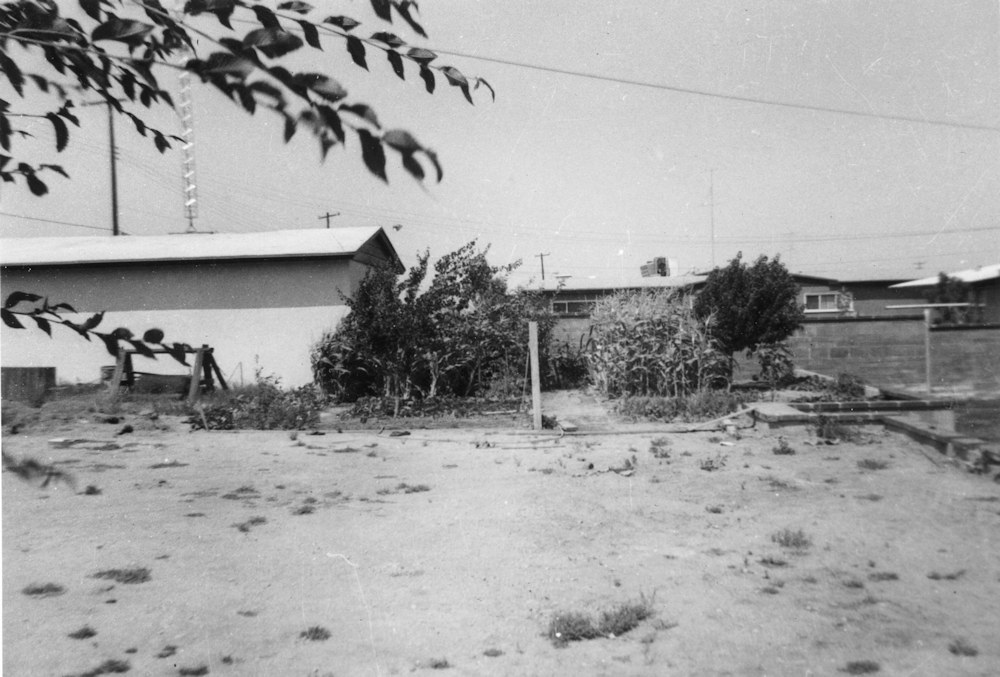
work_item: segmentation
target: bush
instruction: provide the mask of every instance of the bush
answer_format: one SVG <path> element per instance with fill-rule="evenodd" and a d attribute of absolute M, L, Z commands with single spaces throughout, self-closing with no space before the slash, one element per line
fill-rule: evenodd
<path fill-rule="evenodd" d="M 704 390 L 686 396 L 670 397 L 624 397 L 616 405 L 615 410 L 620 415 L 633 420 L 664 421 L 700 421 L 714 419 L 735 412 L 743 405 L 745 398 L 741 393 L 722 390 Z"/>
<path fill-rule="evenodd" d="M 314 347 L 311 357 L 315 381 L 339 402 L 352 402 L 368 396 L 390 399 L 397 414 L 405 401 L 443 396 L 489 395 L 502 398 L 521 392 L 527 360 L 529 320 L 538 322 L 541 363 L 549 364 L 548 345 L 555 319 L 539 291 L 507 289 L 506 276 L 515 266 L 494 267 L 488 264 L 485 251 L 477 252 L 472 242 L 436 261 L 432 281 L 426 286 L 429 256 L 426 252 L 401 280 L 398 270 L 378 269 L 369 272 L 352 298 L 345 299 L 350 311 L 337 330 L 326 333 Z"/>
<path fill-rule="evenodd" d="M 238 429 L 287 430 L 313 427 L 318 423 L 319 413 L 325 404 L 325 397 L 315 386 L 309 385 L 289 390 L 283 390 L 277 377 L 259 377 L 255 385 L 219 394 L 213 404 L 192 412 L 189 421 L 193 429 L 204 428 L 207 421 L 208 428 L 217 430 Z"/>
<path fill-rule="evenodd" d="M 592 382 L 605 396 L 658 396 L 675 397 L 729 384 L 727 376 L 731 371 L 729 358 L 718 350 L 711 333 L 711 320 L 698 320 L 679 295 L 671 291 L 657 290 L 653 291 L 618 293 L 597 302 L 591 316 L 592 326 L 586 352 L 586 358 Z"/>

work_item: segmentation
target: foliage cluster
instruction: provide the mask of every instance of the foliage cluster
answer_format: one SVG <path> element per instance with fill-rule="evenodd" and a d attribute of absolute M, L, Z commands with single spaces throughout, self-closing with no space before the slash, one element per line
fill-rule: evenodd
<path fill-rule="evenodd" d="M 507 275 L 516 265 L 492 267 L 486 259 L 487 250 L 478 251 L 474 240 L 436 261 L 429 284 L 429 253 L 425 252 L 405 275 L 386 268 L 373 269 L 364 277 L 353 297 L 344 299 L 350 310 L 337 329 L 324 335 L 313 349 L 311 358 L 315 382 L 338 401 L 351 402 L 367 395 L 392 399 L 397 416 L 406 400 L 448 396 L 475 396 L 508 397 L 520 393 L 528 357 L 528 321 L 538 321 L 541 359 L 544 363 L 555 320 L 538 291 L 507 289 Z"/>
<path fill-rule="evenodd" d="M 939 276 L 937 284 L 926 292 L 925 297 L 928 303 L 967 303 L 970 299 L 970 286 L 958 278 L 950 277 L 942 272 Z M 977 320 L 981 315 L 981 309 L 974 308 L 958 307 L 950 308 L 946 307 L 937 309 L 935 321 L 940 324 L 964 324 Z"/>
<path fill-rule="evenodd" d="M 219 394 L 209 406 L 198 408 L 192 412 L 188 421 L 193 429 L 206 428 L 216 430 L 245 429 L 275 430 L 299 430 L 316 426 L 319 421 L 319 414 L 326 403 L 326 397 L 314 385 L 308 385 L 286 390 L 282 388 L 277 377 L 259 377 L 254 385 Z"/>
<path fill-rule="evenodd" d="M 719 350 L 712 333 L 712 317 L 698 319 L 682 296 L 670 291 L 657 290 L 620 293 L 598 300 L 591 314 L 592 327 L 586 354 L 591 379 L 597 390 L 608 397 L 633 396 L 679 397 L 710 388 L 728 385 L 727 376 L 731 371 L 730 359 Z"/>
<path fill-rule="evenodd" d="M 737 411 L 746 401 L 744 394 L 734 391 L 707 389 L 686 395 L 673 397 L 651 396 L 627 396 L 620 399 L 615 406 L 616 412 L 623 417 L 633 420 L 662 421 L 700 421 L 714 419 Z"/>
<path fill-rule="evenodd" d="M 694 303 L 696 317 L 706 320 L 712 318 L 712 332 L 722 351 L 729 356 L 745 350 L 749 356 L 757 351 L 760 346 L 781 343 L 800 327 L 804 318 L 804 312 L 799 302 L 799 287 L 778 256 L 772 259 L 762 255 L 751 265 L 743 264 L 741 252 L 724 268 L 715 268 L 708 276 Z"/>
<path fill-rule="evenodd" d="M 756 378 L 760 382 L 766 384 L 772 389 L 788 385 L 795 380 L 794 364 L 791 350 L 785 342 L 762 344 L 756 349 L 756 356 L 760 369 Z"/>
<path fill-rule="evenodd" d="M 637 602 L 626 602 L 601 612 L 599 618 L 595 619 L 592 615 L 576 611 L 557 613 L 550 621 L 546 636 L 558 647 L 565 647 L 569 642 L 587 640 L 602 637 L 616 637 L 626 633 L 638 626 L 641 622 L 653 616 L 654 612 L 654 600 L 643 595 Z"/>
<path fill-rule="evenodd" d="M 31 86 L 50 103 L 51 111 L 12 110 L 9 102 L 0 100 L 0 148 L 7 154 L 0 154 L 0 179 L 7 182 L 25 181 L 33 194 L 41 196 L 49 190 L 39 174 L 47 171 L 67 175 L 59 164 L 30 164 L 13 158 L 13 139 L 32 136 L 13 124 L 26 116 L 46 120 L 53 126 L 58 153 L 68 146 L 70 125 L 80 126 L 73 105 L 91 95 L 99 97 L 118 115 L 129 120 L 140 135 L 151 139 L 161 154 L 180 138 L 152 127 L 141 108 L 174 107 L 170 94 L 160 86 L 158 76 L 165 67 L 194 75 L 251 114 L 263 108 L 282 119 L 286 143 L 301 125 L 315 135 L 324 158 L 332 147 L 347 145 L 349 133 L 356 136 L 365 166 L 374 175 L 386 181 L 386 150 L 397 153 L 405 170 L 421 181 L 431 168 L 440 182 L 443 173 L 436 154 L 403 129 L 383 129 L 376 112 L 367 104 L 349 100 L 347 91 L 334 77 L 315 71 L 290 72 L 283 58 L 307 46 L 320 51 L 336 42 L 343 46 L 356 66 L 368 70 L 371 54 L 383 52 L 394 74 L 405 80 L 407 63 L 418 71 L 427 92 L 433 93 L 439 77 L 457 89 L 472 103 L 471 89 L 493 89 L 482 78 L 468 78 L 455 67 L 437 64 L 438 53 L 412 45 L 393 32 L 382 30 L 363 35 L 360 21 L 346 15 L 321 16 L 311 4 L 297 0 L 278 2 L 276 8 L 243 0 L 189 0 L 175 11 L 168 11 L 160 0 L 78 0 L 78 9 L 52 0 L 16 0 L 0 4 L 0 69 L 15 92 L 24 99 Z M 417 3 L 411 0 L 370 0 L 376 18 L 388 23 L 399 17 L 417 36 L 428 36 L 417 18 Z M 40 57 L 13 55 L 12 43 Z M 233 25 L 248 24 L 245 34 Z"/>

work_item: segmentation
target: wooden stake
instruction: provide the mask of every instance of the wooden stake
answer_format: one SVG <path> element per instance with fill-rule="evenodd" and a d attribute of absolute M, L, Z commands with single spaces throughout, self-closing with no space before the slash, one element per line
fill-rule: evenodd
<path fill-rule="evenodd" d="M 532 393 L 533 409 L 533 426 L 535 430 L 542 430 L 541 394 L 540 385 L 539 351 L 538 350 L 538 326 L 536 321 L 529 321 L 529 348 L 531 367 Z"/>
<path fill-rule="evenodd" d="M 189 389 L 188 398 L 192 402 L 197 399 L 200 392 L 200 384 L 202 376 L 204 355 L 205 353 L 205 346 L 196 350 L 194 363 L 191 374 L 191 380 Z"/>

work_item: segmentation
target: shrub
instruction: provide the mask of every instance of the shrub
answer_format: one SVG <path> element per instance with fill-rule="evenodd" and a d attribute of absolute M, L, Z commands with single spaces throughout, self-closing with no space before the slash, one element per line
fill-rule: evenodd
<path fill-rule="evenodd" d="M 597 302 L 591 315 L 592 327 L 586 351 L 586 358 L 591 380 L 601 393 L 609 397 L 630 396 L 681 396 L 715 387 L 727 385 L 731 366 L 728 357 L 718 350 L 710 332 L 712 319 L 698 320 L 680 295 L 672 291 L 656 290 L 637 292 L 624 292 L 607 297 Z"/>
<path fill-rule="evenodd" d="M 259 376 L 255 385 L 224 393 L 219 393 L 213 404 L 198 411 L 192 411 L 189 420 L 193 428 L 204 428 L 207 421 L 208 428 L 220 430 L 235 429 L 289 430 L 313 427 L 318 423 L 319 413 L 325 404 L 325 397 L 315 386 L 309 385 L 289 390 L 281 389 L 279 378 Z"/>
<path fill-rule="evenodd" d="M 325 334 L 312 350 L 311 360 L 315 379 L 324 391 L 343 403 L 369 396 L 392 399 L 396 414 L 405 400 L 483 394 L 506 396 L 521 390 L 527 358 L 529 320 L 538 321 L 540 360 L 549 364 L 548 345 L 555 319 L 538 290 L 507 290 L 507 274 L 517 266 L 493 267 L 486 261 L 486 251 L 476 251 L 474 241 L 436 261 L 432 281 L 427 285 L 429 253 L 424 253 L 401 280 L 399 271 L 383 268 L 369 271 L 353 297 L 344 299 L 351 311 L 336 330 Z"/>
<path fill-rule="evenodd" d="M 801 530 L 795 530 L 785 529 L 772 535 L 771 540 L 780 546 L 785 548 L 802 549 L 809 547 L 812 543 L 811 539 Z"/>
<path fill-rule="evenodd" d="M 722 390 L 704 390 L 684 396 L 669 397 L 653 396 L 632 396 L 623 398 L 617 402 L 615 409 L 619 414 L 632 420 L 672 421 L 676 420 L 691 421 L 708 420 L 729 414 L 738 410 L 744 401 L 744 396 L 739 393 Z"/>

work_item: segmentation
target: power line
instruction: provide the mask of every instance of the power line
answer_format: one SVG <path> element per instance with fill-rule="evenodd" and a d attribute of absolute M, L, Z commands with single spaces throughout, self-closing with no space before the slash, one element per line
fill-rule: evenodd
<path fill-rule="evenodd" d="M 7 216 L 33 221 L 62 225 L 84 228 L 103 231 L 109 231 L 110 229 L 106 227 L 100 227 L 78 223 L 55 220 L 16 214 L 4 211 L 0 211 L 0 214 Z"/>
<path fill-rule="evenodd" d="M 546 66 L 492 57 L 480 56 L 449 50 L 433 49 L 438 53 L 544 72 L 641 87 L 740 102 L 862 117 L 977 130 L 1000 132 L 1000 126 L 932 119 L 929 118 L 869 112 L 746 96 L 727 94 L 698 89 L 666 84 L 608 76 L 580 71 Z"/>

